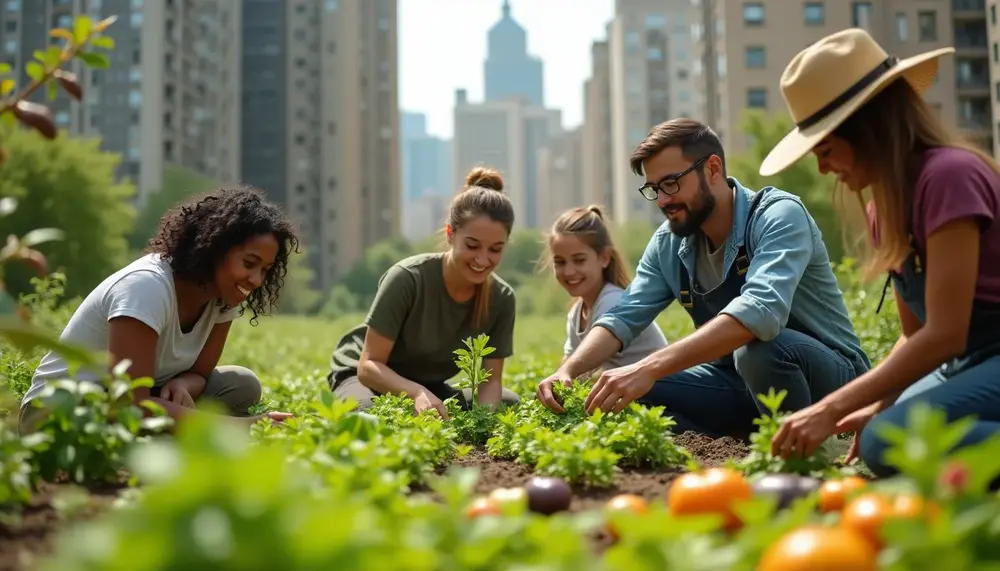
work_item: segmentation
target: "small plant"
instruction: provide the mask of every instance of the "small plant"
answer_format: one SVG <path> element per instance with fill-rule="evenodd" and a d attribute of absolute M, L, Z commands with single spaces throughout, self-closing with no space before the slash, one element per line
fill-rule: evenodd
<path fill-rule="evenodd" d="M 483 369 L 483 359 L 494 352 L 495 348 L 488 346 L 489 338 L 486 334 L 481 334 L 475 338 L 468 338 L 464 341 L 465 347 L 455 350 L 457 364 L 463 377 L 454 385 L 461 390 L 469 389 L 471 397 L 468 403 L 468 410 L 463 410 L 455 397 L 447 399 L 444 403 L 452 424 L 458 435 L 459 441 L 476 445 L 486 445 L 497 419 L 490 407 L 479 403 L 479 387 L 490 379 L 491 371 Z"/>

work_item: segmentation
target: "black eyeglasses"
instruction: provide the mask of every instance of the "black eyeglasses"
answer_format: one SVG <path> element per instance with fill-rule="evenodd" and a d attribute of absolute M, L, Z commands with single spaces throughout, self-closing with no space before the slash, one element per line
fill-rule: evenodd
<path fill-rule="evenodd" d="M 679 191 L 679 180 L 687 174 L 697 169 L 706 162 L 711 155 L 699 159 L 682 172 L 665 176 L 661 180 L 656 183 L 646 183 L 637 189 L 647 201 L 655 201 L 660 191 L 669 196 L 675 194 Z"/>

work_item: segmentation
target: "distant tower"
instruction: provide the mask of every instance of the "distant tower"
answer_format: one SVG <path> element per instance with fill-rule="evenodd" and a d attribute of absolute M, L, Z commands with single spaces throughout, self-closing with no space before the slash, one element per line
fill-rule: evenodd
<path fill-rule="evenodd" d="M 487 57 L 484 63 L 485 90 L 485 102 L 491 102 L 514 97 L 524 99 L 527 103 L 539 106 L 544 106 L 543 91 L 543 64 L 541 60 L 527 53 L 526 31 L 512 18 L 509 0 L 504 0 L 502 7 L 502 18 L 488 31 L 488 48 Z"/>

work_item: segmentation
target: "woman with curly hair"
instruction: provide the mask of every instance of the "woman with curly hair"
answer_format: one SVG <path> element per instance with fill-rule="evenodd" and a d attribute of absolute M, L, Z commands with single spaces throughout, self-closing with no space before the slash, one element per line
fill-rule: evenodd
<path fill-rule="evenodd" d="M 245 186 L 225 187 L 183 203 L 164 214 L 157 233 L 150 241 L 145 255 L 109 276 L 84 299 L 62 332 L 61 341 L 93 351 L 108 351 L 114 364 L 129 359 L 128 375 L 132 378 L 151 377 L 155 386 L 135 390 L 135 403 L 148 399 L 162 406 L 175 421 L 192 411 L 197 401 L 212 400 L 249 425 L 265 417 L 280 421 L 289 415 L 281 413 L 250 417 L 247 410 L 261 398 L 261 383 L 253 372 L 241 366 L 218 366 L 232 321 L 248 308 L 252 313 L 251 325 L 276 303 L 286 270 L 289 253 L 298 247 L 298 238 L 280 208 L 267 202 L 259 190 Z M 68 364 L 53 351 L 43 357 L 20 407 L 20 431 L 29 430 L 45 409 L 30 404 L 44 392 L 48 382 L 69 378 Z M 93 379 L 99 376 L 82 370 L 76 377 Z"/>
<path fill-rule="evenodd" d="M 353 400 L 362 411 L 370 406 L 374 397 L 385 393 L 405 395 L 413 399 L 416 411 L 437 410 L 442 417 L 448 418 L 443 401 L 454 396 L 463 409 L 472 405 L 471 389 L 458 390 L 447 382 L 459 372 L 454 351 L 463 347 L 463 340 L 485 333 L 494 352 L 483 359 L 483 368 L 491 374 L 478 390 L 478 404 L 491 407 L 518 402 L 518 395 L 502 387 L 503 360 L 512 354 L 515 313 L 515 290 L 493 272 L 502 258 L 514 221 L 514 210 L 498 171 L 477 166 L 467 174 L 465 189 L 452 199 L 445 229 L 448 246 L 444 252 L 418 254 L 397 262 L 381 277 L 375 297 L 364 322 L 346 333 L 334 349 L 328 381 L 336 397 Z"/>

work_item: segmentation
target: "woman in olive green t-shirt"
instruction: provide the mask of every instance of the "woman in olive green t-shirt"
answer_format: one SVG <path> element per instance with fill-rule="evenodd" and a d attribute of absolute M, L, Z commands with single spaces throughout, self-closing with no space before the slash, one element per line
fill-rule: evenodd
<path fill-rule="evenodd" d="M 499 263 L 514 222 L 513 205 L 502 191 L 503 181 L 496 171 L 478 166 L 466 176 L 466 188 L 454 198 L 450 207 L 446 230 L 449 246 L 445 252 L 413 255 L 395 264 L 380 279 L 377 293 L 365 321 L 343 336 L 333 354 L 328 380 L 336 397 L 354 399 L 362 410 L 369 407 L 374 396 L 387 393 L 405 394 L 413 399 L 417 412 L 433 408 L 446 418 L 443 400 L 455 395 L 464 408 L 470 406 L 471 390 L 460 391 L 446 382 L 459 372 L 454 351 L 464 347 L 464 340 L 485 333 L 494 352 L 484 359 L 483 368 L 491 372 L 489 380 L 479 386 L 479 403 L 495 407 L 500 403 L 518 402 L 518 396 L 502 386 L 503 360 L 512 355 L 516 303 L 513 288 L 492 272 Z"/>

